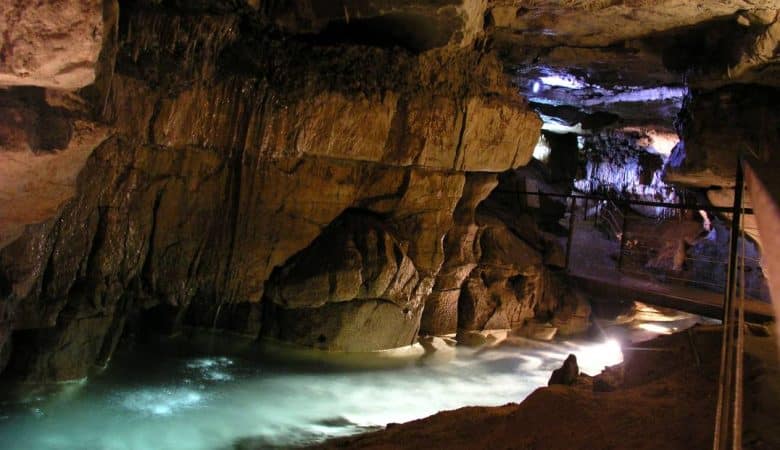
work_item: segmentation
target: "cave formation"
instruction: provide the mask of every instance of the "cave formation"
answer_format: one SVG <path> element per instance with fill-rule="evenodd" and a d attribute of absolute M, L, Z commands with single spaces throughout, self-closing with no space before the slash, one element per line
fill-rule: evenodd
<path fill-rule="evenodd" d="M 593 249 L 567 249 L 566 234 L 576 215 L 561 198 L 527 195 L 529 191 L 643 202 L 623 212 L 657 224 L 654 254 L 643 266 L 703 278 L 717 270 L 705 263 L 682 266 L 676 254 L 727 258 L 731 215 L 688 211 L 685 216 L 658 204 L 693 204 L 729 209 L 735 200 L 737 156 L 747 158 L 748 208 L 741 245 L 756 261 L 748 277 L 766 298 L 780 295 L 780 259 L 777 169 L 780 165 L 780 1 L 435 0 L 64 0 L 39 2 L 5 1 L 0 7 L 0 373 L 4 383 L 44 384 L 85 379 L 111 366 L 113 356 L 149 336 L 190 339 L 199 332 L 238 340 L 269 341 L 333 352 L 374 352 L 421 344 L 430 350 L 432 336 L 449 336 L 463 346 L 491 344 L 493 329 L 533 338 L 553 330 L 559 339 L 590 334 L 606 308 L 567 269 L 597 260 Z M 447 431 L 460 417 L 454 414 L 425 425 L 393 427 L 353 446 L 379 448 L 514 448 L 500 432 L 486 440 Z M 481 432 L 491 435 L 490 423 L 517 416 L 526 421 L 544 408 L 569 411 L 543 425 L 556 437 L 575 420 L 570 411 L 606 408 L 604 398 L 570 397 L 570 387 L 553 387 L 535 394 L 518 409 L 474 409 Z M 528 437 L 527 448 L 658 448 L 658 441 L 633 436 L 642 426 L 625 420 L 617 425 L 630 435 L 619 445 L 584 430 L 543 444 Z M 643 370 L 677 371 L 653 354 L 625 364 L 625 389 L 655 382 Z M 672 432 L 664 448 L 696 448 L 712 431 L 714 409 L 694 428 L 694 447 Z M 677 408 L 631 397 L 619 388 L 619 404 L 642 408 Z M 710 378 L 702 377 L 684 395 L 705 398 Z M 717 343 L 702 337 L 712 363 L 716 378 Z M 772 448 L 774 441 L 763 435 L 748 442 L 755 448 Z M 678 347 L 676 334 L 652 345 Z M 717 231 L 719 239 L 701 240 L 702 229 Z M 594 385 L 614 389 L 607 372 Z M 713 398 L 692 407 L 715 408 Z"/>

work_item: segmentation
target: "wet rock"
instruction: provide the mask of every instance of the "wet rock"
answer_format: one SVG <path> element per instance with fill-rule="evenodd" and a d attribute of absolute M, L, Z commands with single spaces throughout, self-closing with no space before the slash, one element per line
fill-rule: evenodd
<path fill-rule="evenodd" d="M 570 354 L 559 369 L 554 370 L 548 382 L 548 386 L 557 385 L 571 385 L 575 384 L 579 375 L 579 370 L 576 355 Z"/>
<path fill-rule="evenodd" d="M 5 323 L 0 324 L 0 374 L 5 369 L 11 354 L 12 348 L 10 323 L 5 322 Z"/>
<path fill-rule="evenodd" d="M 452 290 L 444 291 L 434 290 L 426 297 L 424 310 L 422 315 L 420 332 L 423 334 L 440 335 L 449 334 L 455 332 L 457 328 L 458 318 L 458 304 L 461 293 L 460 288 Z"/>
<path fill-rule="evenodd" d="M 456 340 L 459 345 L 463 345 L 469 347 L 480 347 L 485 345 L 488 343 L 488 339 L 486 335 L 482 333 L 475 331 L 458 330 L 458 332 L 456 336 Z"/>
<path fill-rule="evenodd" d="M 549 323 L 541 323 L 534 321 L 528 321 L 520 328 L 513 330 L 512 335 L 542 341 L 549 341 L 553 340 L 558 330 L 556 327 Z"/>
<path fill-rule="evenodd" d="M 576 293 L 570 300 L 555 311 L 552 323 L 558 330 L 559 334 L 563 336 L 572 336 L 586 333 L 590 329 L 591 325 L 590 317 L 591 309 L 590 303 L 586 300 L 582 294 Z"/>
<path fill-rule="evenodd" d="M 56 215 L 64 203 L 75 195 L 78 174 L 84 167 L 90 155 L 109 135 L 108 127 L 89 120 L 79 97 L 71 97 L 76 104 L 69 109 L 56 103 L 48 91 L 37 88 L 14 88 L 0 92 L 0 217 L 0 249 L 21 235 L 25 226 L 45 221 Z"/>

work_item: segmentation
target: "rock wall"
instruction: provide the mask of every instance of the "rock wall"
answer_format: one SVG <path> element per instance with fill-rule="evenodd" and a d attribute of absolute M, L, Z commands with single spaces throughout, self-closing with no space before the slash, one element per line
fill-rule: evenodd
<path fill-rule="evenodd" d="M 553 201 L 535 210 L 523 202 L 527 178 L 533 179 L 536 186 L 548 182 L 539 171 L 529 167 L 518 170 L 509 170 L 498 177 L 481 174 L 469 174 L 462 198 L 455 211 L 455 224 L 445 238 L 445 259 L 432 293 L 427 298 L 420 332 L 424 334 L 441 334 L 498 329 L 511 329 L 519 333 L 530 322 L 550 323 L 562 334 L 567 335 L 585 332 L 590 326 L 590 307 L 588 302 L 569 281 L 561 270 L 564 266 L 563 240 L 548 229 L 549 223 L 556 223 L 563 213 L 561 205 Z"/>
<path fill-rule="evenodd" d="M 109 27 L 104 28 L 104 8 L 109 9 L 114 5 L 114 1 L 92 0 L 69 0 L 53 2 L 40 2 L 32 6 L 29 2 L 8 0 L 0 11 L 0 27 L 3 31 L 0 40 L 0 85 L 33 85 L 61 89 L 75 89 L 91 84 L 95 79 L 99 56 Z"/>
<path fill-rule="evenodd" d="M 264 336 L 329 350 L 364 351 L 393 348 L 409 344 L 416 337 L 423 305 L 422 298 L 429 290 L 406 251 L 386 222 L 364 212 L 347 212 L 334 221 L 311 245 L 291 258 L 274 272 L 267 284 L 263 330 Z"/>
<path fill-rule="evenodd" d="M 0 363 L 9 360 L 5 375 L 33 382 L 83 378 L 92 366 L 107 364 L 128 320 L 141 329 L 175 333 L 184 326 L 205 327 L 341 350 L 368 350 L 410 343 L 416 334 L 423 304 L 434 287 L 445 257 L 444 238 L 455 222 L 468 228 L 466 217 L 489 190 L 470 181 L 491 176 L 473 172 L 499 172 L 527 164 L 539 135 L 540 121 L 507 82 L 494 56 L 457 45 L 417 53 L 395 48 L 338 43 L 321 46 L 267 29 L 250 13 L 210 8 L 182 13 L 141 2 L 120 10 L 118 38 L 104 45 L 96 83 L 55 103 L 47 90 L 33 88 L 45 102 L 30 103 L 28 87 L 3 92 L 21 112 L 12 124 L 0 124 L 4 133 L 2 157 L 23 150 L 36 162 L 45 150 L 55 173 L 64 157 L 76 161 L 58 176 L 71 181 L 34 214 L 16 217 L 9 212 L 41 204 L 42 190 L 26 183 L 27 195 L 4 199 L 1 225 L 11 231 L 0 252 Z M 304 282 L 336 278 L 350 281 L 327 283 L 328 295 L 288 296 Z M 379 281 L 351 284 L 367 274 L 395 274 L 400 289 L 380 289 Z M 41 114 L 66 118 L 60 132 L 49 138 Z M 328 262 L 320 274 L 302 269 L 319 257 Z M 352 210 L 369 218 L 339 230 Z M 27 177 L 45 187 L 46 172 L 27 169 Z M 365 333 L 379 320 L 386 329 Z"/>
<path fill-rule="evenodd" d="M 704 190 L 710 203 L 716 206 L 732 207 L 734 202 L 734 191 L 737 161 L 740 155 L 744 155 L 770 170 L 780 167 L 780 159 L 776 150 L 780 145 L 780 119 L 776 113 L 777 103 L 780 99 L 780 90 L 775 87 L 745 84 L 728 86 L 715 90 L 695 90 L 687 98 L 676 125 L 682 140 L 670 158 L 670 169 L 665 177 L 668 181 Z M 761 244 L 763 240 L 758 231 L 754 216 L 748 214 L 744 219 L 744 228 L 749 236 Z"/>
<path fill-rule="evenodd" d="M 711 91 L 701 90 L 693 91 L 687 98 L 676 125 L 682 140 L 672 157 L 674 164 L 667 178 L 671 181 L 702 187 L 716 186 L 733 187 L 737 157 L 741 153 L 747 154 L 766 164 L 777 164 L 776 148 L 780 147 L 780 120 L 776 113 L 780 90 L 773 87 L 753 85 L 734 85 Z"/>

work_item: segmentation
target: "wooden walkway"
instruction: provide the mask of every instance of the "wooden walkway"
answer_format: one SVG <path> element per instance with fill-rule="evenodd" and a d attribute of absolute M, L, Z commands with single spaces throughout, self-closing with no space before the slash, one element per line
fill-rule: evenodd
<path fill-rule="evenodd" d="M 599 275 L 570 273 L 571 276 L 585 292 L 589 294 L 594 302 L 605 302 L 620 301 L 631 299 L 658 306 L 675 309 L 716 319 L 721 319 L 723 313 L 722 305 L 724 296 L 720 293 L 682 286 L 661 284 L 621 274 L 616 271 Z M 747 321 L 761 323 L 773 320 L 774 314 L 772 304 L 752 299 L 745 299 L 745 316 Z"/>
<path fill-rule="evenodd" d="M 590 224 L 578 220 L 575 228 L 569 274 L 591 298 L 595 302 L 623 302 L 627 300 L 637 300 L 648 304 L 675 309 L 716 319 L 722 319 L 724 293 L 690 287 L 680 284 L 668 284 L 655 281 L 651 278 L 633 276 L 619 271 L 615 259 L 609 255 L 620 251 L 619 244 L 608 240 Z M 760 300 L 746 299 L 746 320 L 761 323 L 773 320 L 774 312 L 771 304 Z"/>

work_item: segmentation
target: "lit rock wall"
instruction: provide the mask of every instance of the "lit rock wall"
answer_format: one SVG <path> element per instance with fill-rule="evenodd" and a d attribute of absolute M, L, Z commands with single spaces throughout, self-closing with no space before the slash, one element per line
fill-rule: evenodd
<path fill-rule="evenodd" d="M 528 178 L 548 192 L 552 190 L 536 164 L 518 170 L 508 171 L 499 175 L 470 173 L 467 177 L 463 195 L 455 210 L 455 223 L 444 240 L 445 259 L 431 295 L 427 297 L 420 330 L 421 334 L 438 334 L 457 333 L 464 336 L 473 331 L 508 329 L 521 333 L 531 323 L 549 323 L 563 335 L 582 333 L 590 327 L 590 304 L 562 272 L 565 265 L 565 254 L 559 239 L 545 229 L 560 219 L 564 213 L 562 204 L 545 199 L 533 209 L 527 206 L 524 193 Z"/>
<path fill-rule="evenodd" d="M 14 219 L 0 256 L 0 362 L 8 361 L 6 375 L 33 381 L 73 379 L 108 361 L 128 321 L 138 328 L 175 333 L 187 325 L 258 336 L 267 325 L 266 336 L 309 345 L 322 343 L 301 338 L 295 331 L 324 317 L 337 325 L 324 337 L 341 349 L 354 349 L 360 338 L 372 344 L 366 350 L 410 343 L 416 334 L 424 301 L 431 291 L 444 259 L 443 243 L 470 172 L 499 172 L 526 164 L 538 139 L 540 121 L 506 82 L 501 66 L 493 56 L 454 45 L 415 54 L 400 49 L 341 44 L 322 46 L 258 31 L 232 12 L 182 15 L 156 8 L 136 10 L 124 9 L 118 39 L 104 56 L 97 82 L 53 114 L 72 119 L 65 128 L 70 139 L 48 150 L 53 158 L 73 158 L 73 164 L 51 162 L 76 196 L 60 195 L 42 203 L 45 190 L 34 188 L 28 197 L 8 196 L 2 204 L 4 221 L 27 201 L 39 205 L 41 212 Z M 277 308 L 287 304 L 265 286 L 275 269 L 292 263 L 294 255 L 317 253 L 317 237 L 348 210 L 372 216 L 378 227 L 353 229 L 353 235 L 380 229 L 414 270 L 401 291 L 349 291 L 335 303 L 313 299 L 307 314 Z M 349 304 L 403 305 L 401 325 L 375 339 L 352 329 L 356 319 L 381 323 L 387 308 L 331 308 Z M 24 146 L 32 155 L 46 125 L 26 112 L 21 122 L 0 125 L 17 142 L 2 157 Z M 24 88 L 7 91 L 19 111 L 29 107 Z M 6 167 L 15 174 L 41 172 Z M 48 101 L 35 111 L 49 111 Z"/>
<path fill-rule="evenodd" d="M 0 85 L 14 85 L 37 86 L 60 89 L 73 89 L 87 86 L 94 81 L 104 38 L 104 2 L 108 10 L 114 2 L 99 0 L 73 0 L 30 2 L 8 0 L 0 8 L 0 61 Z"/>
<path fill-rule="evenodd" d="M 579 191 L 589 193 L 602 193 L 622 198 L 653 202 L 676 203 L 680 200 L 674 187 L 665 183 L 662 179 L 665 173 L 667 157 L 652 147 L 650 138 L 641 132 L 631 131 L 609 131 L 581 138 L 585 165 L 581 178 L 574 180 L 574 188 Z M 647 216 L 656 217 L 668 217 L 676 212 L 668 208 L 634 205 L 633 209 Z"/>

